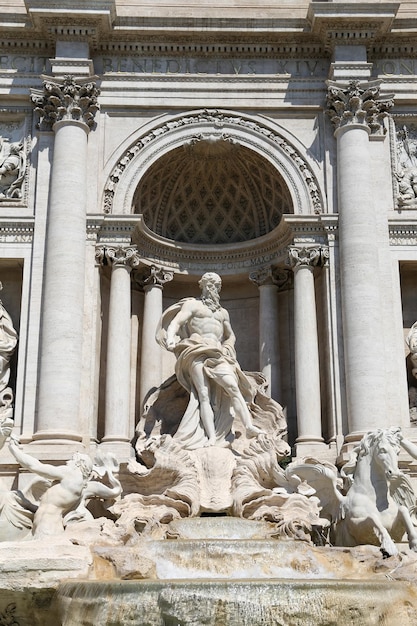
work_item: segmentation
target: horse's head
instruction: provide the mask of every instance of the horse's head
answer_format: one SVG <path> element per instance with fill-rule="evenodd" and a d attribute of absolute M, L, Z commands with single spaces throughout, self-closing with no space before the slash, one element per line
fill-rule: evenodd
<path fill-rule="evenodd" d="M 390 429 L 378 430 L 368 434 L 368 438 L 369 451 L 375 464 L 384 474 L 387 482 L 399 477 L 400 471 L 398 465 L 398 455 L 400 448 L 398 436 L 399 429 Z"/>

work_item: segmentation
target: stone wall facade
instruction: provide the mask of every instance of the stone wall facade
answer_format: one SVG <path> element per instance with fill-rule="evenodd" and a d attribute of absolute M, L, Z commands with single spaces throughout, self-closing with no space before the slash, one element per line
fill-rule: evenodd
<path fill-rule="evenodd" d="M 413 344 L 405 340 L 417 317 L 417 50 L 413 39 L 417 21 L 415 2 L 286 2 L 267 8 L 264 3 L 222 0 L 213 12 L 212 2 L 178 2 L 10 0 L 0 5 L 0 279 L 3 285 L 2 299 L 20 339 L 10 363 L 15 431 L 30 454 L 53 461 L 66 460 L 75 450 L 108 447 L 123 462 L 134 454 L 131 442 L 150 392 L 173 373 L 174 358 L 154 341 L 155 330 L 162 311 L 180 298 L 198 295 L 198 278 L 208 270 L 223 276 L 222 303 L 229 311 L 237 339 L 237 354 L 243 370 L 264 372 L 272 395 L 286 410 L 289 442 L 299 457 L 319 453 L 334 461 L 368 430 L 399 425 L 413 438 L 413 416 L 417 409 L 417 382 L 412 373 Z M 13 458 L 3 448 L 0 458 L 3 474 L 12 476 Z"/>

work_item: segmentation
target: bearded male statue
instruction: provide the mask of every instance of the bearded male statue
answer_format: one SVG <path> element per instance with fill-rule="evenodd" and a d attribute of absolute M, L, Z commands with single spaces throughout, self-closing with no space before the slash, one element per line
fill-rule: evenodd
<path fill-rule="evenodd" d="M 235 338 L 230 322 L 229 314 L 220 304 L 221 277 L 214 273 L 204 273 L 199 283 L 202 293 L 201 299 L 187 298 L 177 303 L 166 310 L 162 317 L 156 339 L 160 345 L 175 354 L 177 360 L 175 370 L 178 381 L 190 394 L 190 400 L 174 437 L 178 441 L 187 449 L 194 449 L 205 446 L 226 445 L 233 439 L 232 428 L 234 419 L 239 418 L 246 430 L 247 437 L 254 437 L 263 432 L 260 428 L 254 425 L 248 405 L 253 401 L 253 386 L 248 378 L 242 371 L 236 359 Z"/>

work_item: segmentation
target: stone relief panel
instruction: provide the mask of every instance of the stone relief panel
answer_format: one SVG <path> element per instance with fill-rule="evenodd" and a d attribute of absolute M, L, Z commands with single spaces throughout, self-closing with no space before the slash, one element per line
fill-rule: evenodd
<path fill-rule="evenodd" d="M 394 174 L 394 180 L 396 203 L 398 209 L 417 209 L 417 124 L 407 122 L 407 124 L 397 121 L 395 128 L 395 158 L 396 164 Z"/>
<path fill-rule="evenodd" d="M 16 202 L 26 198 L 27 194 L 29 155 L 30 146 L 31 144 L 30 137 L 25 133 L 24 122 L 18 121 L 8 122 L 0 123 L 0 204 L 11 201 Z"/>

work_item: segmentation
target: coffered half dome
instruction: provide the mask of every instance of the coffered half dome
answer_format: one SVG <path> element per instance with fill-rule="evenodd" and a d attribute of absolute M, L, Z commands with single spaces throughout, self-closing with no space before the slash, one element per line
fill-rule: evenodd
<path fill-rule="evenodd" d="M 134 196 L 134 212 L 141 215 L 146 226 L 156 234 L 171 240 L 193 244 L 227 244 L 248 241 L 269 233 L 279 225 L 283 214 L 293 212 L 291 195 L 283 179 L 271 163 L 255 152 L 227 136 L 201 135 L 167 153 L 152 165 L 140 182 Z"/>

